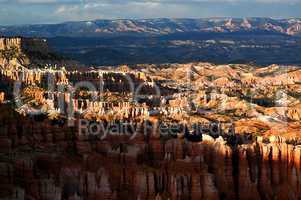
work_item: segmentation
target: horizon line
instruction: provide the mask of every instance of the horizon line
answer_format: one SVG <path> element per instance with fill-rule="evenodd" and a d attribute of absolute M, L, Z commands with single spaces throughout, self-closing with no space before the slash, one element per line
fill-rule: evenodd
<path fill-rule="evenodd" d="M 265 19 L 280 20 L 299 19 L 301 20 L 301 17 L 255 17 L 257 16 L 251 17 L 239 17 L 221 16 L 216 16 L 212 17 L 178 17 L 180 18 L 174 17 L 168 17 L 148 18 L 100 18 L 81 20 L 74 20 L 58 22 L 32 23 L 17 24 L 1 25 L 0 23 L 0 27 L 22 26 L 41 25 L 55 25 L 68 23 L 85 22 L 105 21 L 109 21 L 132 20 L 149 20 L 168 19 L 179 20 L 183 19 L 192 20 L 198 20 L 221 19 Z"/>

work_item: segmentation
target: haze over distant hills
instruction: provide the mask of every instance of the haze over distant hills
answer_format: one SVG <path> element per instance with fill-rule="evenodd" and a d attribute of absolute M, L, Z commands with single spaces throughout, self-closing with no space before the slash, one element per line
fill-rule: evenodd
<path fill-rule="evenodd" d="M 59 53 L 88 65 L 112 65 L 127 64 L 150 63 L 179 63 L 203 61 L 203 62 L 224 63 L 255 63 L 260 65 L 281 64 L 292 64 L 301 65 L 301 19 L 296 18 L 286 19 L 256 18 L 216 18 L 194 19 L 172 19 L 163 18 L 159 19 L 141 19 L 133 20 L 129 19 L 111 20 L 97 20 L 91 21 L 69 22 L 58 24 L 25 25 L 15 26 L 0 26 L 0 35 L 9 36 L 40 37 L 47 38 L 50 46 Z"/>
<path fill-rule="evenodd" d="M 39 36 L 40 37 L 74 36 L 101 36 L 105 34 L 137 33 L 154 34 L 165 34 L 189 32 L 202 32 L 206 33 L 211 32 L 221 32 L 225 33 L 232 32 L 270 32 L 291 35 L 301 35 L 301 19 L 294 18 L 288 19 L 256 18 L 246 18 L 242 19 L 236 18 L 215 18 L 193 19 L 174 19 L 161 18 L 157 19 L 138 19 L 134 20 L 128 19 L 106 20 L 83 21 L 77 22 L 67 22 L 59 24 L 22 25 L 16 26 L 0 26 L 0 34 L 8 36 L 17 35 L 33 37 Z"/>

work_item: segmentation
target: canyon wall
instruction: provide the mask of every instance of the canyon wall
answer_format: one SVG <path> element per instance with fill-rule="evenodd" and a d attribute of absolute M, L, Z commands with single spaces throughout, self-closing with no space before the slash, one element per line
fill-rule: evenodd
<path fill-rule="evenodd" d="M 295 199 L 301 198 L 301 168 L 301 146 L 288 144 L 271 137 L 269 142 L 263 142 L 260 138 L 256 141 L 241 145 L 229 145 L 221 138 L 214 139 L 209 136 L 203 136 L 203 142 L 190 142 L 184 139 L 169 139 L 149 138 L 142 135 L 133 140 L 121 135 L 108 137 L 105 141 L 91 137 L 80 137 L 76 128 L 70 128 L 58 121 L 50 121 L 46 119 L 18 117 L 18 124 L 14 119 L 17 114 L 12 114 L 0 119 L 1 126 L 0 149 L 1 153 L 7 156 L 1 156 L 0 167 L 0 172 L 2 179 L 0 186 L 2 198 L 19 199 L 126 199 L 132 200 L 137 199 L 224 199 Z"/>

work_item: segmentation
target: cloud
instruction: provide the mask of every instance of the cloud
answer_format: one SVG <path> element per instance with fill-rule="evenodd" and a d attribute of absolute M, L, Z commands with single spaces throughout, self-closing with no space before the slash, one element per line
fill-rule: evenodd
<path fill-rule="evenodd" d="M 301 0 L 0 0 L 0 3 L 4 3 L 2 2 L 13 4 L 11 3 L 32 4 L 82 4 L 84 5 L 92 3 L 107 4 L 129 4 L 133 3 L 146 4 L 154 3 L 161 4 L 180 4 L 201 3 L 279 3 L 283 4 L 292 3 L 301 3 Z"/>
<path fill-rule="evenodd" d="M 77 11 L 81 8 L 77 5 L 75 5 L 69 6 L 64 5 L 59 7 L 58 7 L 56 11 L 54 12 L 57 14 L 68 13 L 76 11 Z"/>
<path fill-rule="evenodd" d="M 11 4 L 9 5 L 16 4 L 14 5 L 19 4 L 35 5 L 40 4 L 78 4 L 83 2 L 85 0 L 0 0 L 0 3 Z"/>

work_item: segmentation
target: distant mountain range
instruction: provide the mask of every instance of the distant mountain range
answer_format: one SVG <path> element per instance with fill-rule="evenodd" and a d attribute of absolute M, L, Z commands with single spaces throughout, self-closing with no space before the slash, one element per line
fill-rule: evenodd
<path fill-rule="evenodd" d="M 68 22 L 57 24 L 22 25 L 12 26 L 0 26 L 0 35 L 9 36 L 43 37 L 58 37 L 62 36 L 69 37 L 84 37 L 82 36 L 92 37 L 116 35 L 148 34 L 155 35 L 165 35 L 169 34 L 190 32 L 205 33 L 231 33 L 235 32 L 246 33 L 255 33 L 266 32 L 296 36 L 301 36 L 301 19 L 296 18 L 286 19 L 258 18 L 246 18 L 242 19 L 236 18 L 217 18 L 195 19 L 172 19 L 160 18 L 158 19 L 141 19 L 133 20 L 129 19 L 107 20 L 82 21 L 76 22 Z"/>
<path fill-rule="evenodd" d="M 301 19 L 244 18 L 246 19 L 228 18 L 209 18 L 207 19 L 146 19 L 132 20 L 128 19 L 112 20 L 101 20 L 74 22 L 69 22 L 58 24 L 24 25 L 14 26 L 0 26 L 0 35 L 9 36 L 40 37 L 47 39 L 50 48 L 66 58 L 70 58 L 86 65 L 98 66 L 103 65 L 135 64 L 144 63 L 183 63 L 199 61 L 203 62 L 224 63 L 254 63 L 262 65 L 277 64 L 288 64 L 301 65 Z"/>

